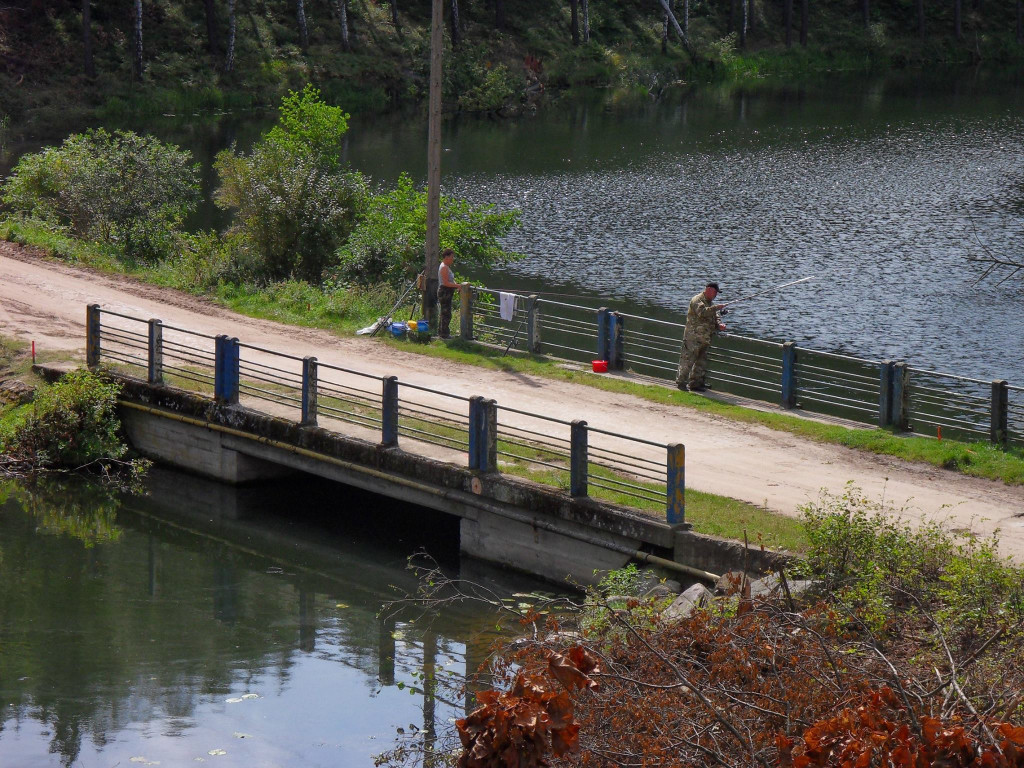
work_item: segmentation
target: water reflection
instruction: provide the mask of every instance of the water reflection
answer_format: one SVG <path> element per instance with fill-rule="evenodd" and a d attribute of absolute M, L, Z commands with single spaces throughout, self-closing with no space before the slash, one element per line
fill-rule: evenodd
<path fill-rule="evenodd" d="M 89 520 L 89 501 L 81 502 L 75 528 L 40 524 L 56 515 L 43 492 L 16 490 L 0 506 L 0 743 L 4 766 L 101 766 L 155 763 L 170 765 L 217 759 L 217 764 L 238 766 L 363 765 L 390 745 L 398 727 L 434 732 L 438 720 L 462 714 L 467 702 L 435 687 L 436 669 L 461 675 L 481 663 L 494 636 L 494 619 L 465 608 L 446 610 L 429 621 L 410 613 L 379 617 L 381 605 L 415 585 L 404 566 L 407 554 L 426 543 L 452 561 L 451 533 L 417 509 L 411 517 L 378 514 L 366 496 L 314 481 L 237 492 L 193 478 L 157 470 L 147 499 L 112 499 Z M 508 591 L 534 582 L 502 581 Z M 80 497 L 81 489 L 64 490 L 64 497 Z M 300 517 L 285 520 L 282 509 Z"/>

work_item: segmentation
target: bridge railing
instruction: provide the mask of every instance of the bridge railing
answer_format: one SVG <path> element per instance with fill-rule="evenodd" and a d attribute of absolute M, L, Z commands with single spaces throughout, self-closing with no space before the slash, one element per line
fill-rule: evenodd
<path fill-rule="evenodd" d="M 721 332 L 709 349 L 707 380 L 716 390 L 812 412 L 934 436 L 940 434 L 964 440 L 988 440 L 1000 444 L 1024 445 L 1024 431 L 1021 390 L 1000 381 L 986 381 L 912 368 L 903 362 L 881 361 L 799 347 L 793 342 L 782 343 Z M 510 321 L 499 318 L 499 292 L 485 288 L 466 288 L 462 294 L 463 337 L 509 346 L 510 339 L 520 350 L 586 363 L 594 359 L 607 361 L 610 371 L 623 370 L 662 380 L 675 380 L 685 324 L 670 321 L 524 295 L 516 297 L 516 313 Z"/>
<path fill-rule="evenodd" d="M 298 423 L 334 428 L 364 439 L 377 439 L 384 446 L 415 450 L 481 472 L 508 472 L 567 489 L 572 497 L 592 497 L 663 513 L 671 524 L 685 524 L 685 456 L 682 444 L 668 445 L 508 406 L 479 396 L 467 397 L 392 376 L 381 376 L 242 342 L 226 335 L 212 336 L 90 306 L 87 311 L 87 362 L 90 367 L 110 367 L 158 383 L 173 383 L 192 390 L 212 394 L 218 402 L 294 417 Z"/>

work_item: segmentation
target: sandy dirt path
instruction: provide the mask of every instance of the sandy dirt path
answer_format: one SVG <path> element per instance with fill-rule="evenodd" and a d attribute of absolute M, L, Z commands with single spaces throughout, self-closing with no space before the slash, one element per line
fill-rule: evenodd
<path fill-rule="evenodd" d="M 64 350 L 83 355 L 86 304 L 98 303 L 105 309 L 145 318 L 157 317 L 165 322 L 212 335 L 226 333 L 248 343 L 380 375 L 396 375 L 402 380 L 467 396 L 480 395 L 496 399 L 499 404 L 565 419 L 586 419 L 590 426 L 612 430 L 663 443 L 685 443 L 687 486 L 747 501 L 793 515 L 801 504 L 817 498 L 822 488 L 838 494 L 851 481 L 870 496 L 903 507 L 907 519 L 950 518 L 957 527 L 984 533 L 1000 528 L 1005 551 L 1024 558 L 1024 488 L 966 477 L 949 471 L 872 456 L 841 447 L 818 444 L 780 432 L 582 386 L 515 373 L 488 370 L 416 355 L 361 337 L 339 337 L 323 331 L 292 327 L 244 317 L 199 299 L 118 276 L 99 274 L 38 258 L 16 245 L 0 242 L 0 334 L 35 342 L 39 350 Z"/>

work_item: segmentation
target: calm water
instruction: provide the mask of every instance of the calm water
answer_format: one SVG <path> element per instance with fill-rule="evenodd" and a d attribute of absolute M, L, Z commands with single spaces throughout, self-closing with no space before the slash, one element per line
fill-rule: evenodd
<path fill-rule="evenodd" d="M 397 731 L 429 730 L 464 712 L 465 702 L 445 685 L 425 695 L 424 679 L 461 681 L 467 663 L 475 670 L 494 638 L 495 616 L 466 608 L 439 611 L 429 620 L 410 610 L 393 619 L 379 616 L 382 605 L 414 587 L 405 559 L 422 544 L 458 568 L 455 533 L 418 510 L 384 518 L 381 502 L 315 481 L 240 492 L 164 470 L 153 474 L 149 498 L 113 499 L 86 487 L 46 494 L 8 488 L 0 498 L 0 765 L 11 768 L 210 764 L 250 768 L 372 765 L 372 756 L 393 745 Z M 503 594 L 536 585 L 463 562 L 463 575 L 493 582 Z M 283 508 L 293 515 L 307 505 L 323 513 L 290 523 L 277 515 Z"/>
<path fill-rule="evenodd" d="M 444 190 L 477 201 L 522 209 L 524 225 L 507 243 L 528 258 L 504 270 L 474 275 L 494 286 L 569 294 L 565 299 L 674 319 L 708 278 L 720 281 L 725 301 L 810 275 L 815 280 L 737 307 L 729 324 L 737 332 L 870 357 L 903 359 L 922 367 L 981 377 L 1024 381 L 1024 319 L 1021 281 L 1000 282 L 995 275 L 978 284 L 982 269 L 968 260 L 973 255 L 1022 256 L 1024 245 L 1024 90 L 1020 78 L 971 73 L 899 73 L 879 80 L 845 79 L 799 88 L 762 87 L 750 92 L 701 89 L 663 93 L 661 100 L 603 94 L 514 120 L 465 119 L 449 121 L 444 131 Z M 353 121 L 345 150 L 350 163 L 386 183 L 405 170 L 418 180 L 425 176 L 425 122 L 421 115 Z M 216 183 L 207 163 L 216 150 L 234 141 L 244 147 L 267 123 L 245 115 L 210 123 L 164 121 L 150 128 L 191 148 L 204 163 L 207 189 Z M 222 225 L 225 219 L 208 206 L 199 220 Z"/>

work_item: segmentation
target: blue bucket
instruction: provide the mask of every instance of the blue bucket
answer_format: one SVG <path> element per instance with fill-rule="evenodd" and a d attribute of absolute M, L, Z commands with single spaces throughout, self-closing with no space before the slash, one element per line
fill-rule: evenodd
<path fill-rule="evenodd" d="M 419 333 L 429 333 L 429 324 L 428 320 L 424 319 L 417 320 L 417 329 Z"/>
<path fill-rule="evenodd" d="M 396 322 L 391 323 L 391 331 L 394 337 L 398 338 L 404 336 L 408 330 L 406 323 Z"/>

